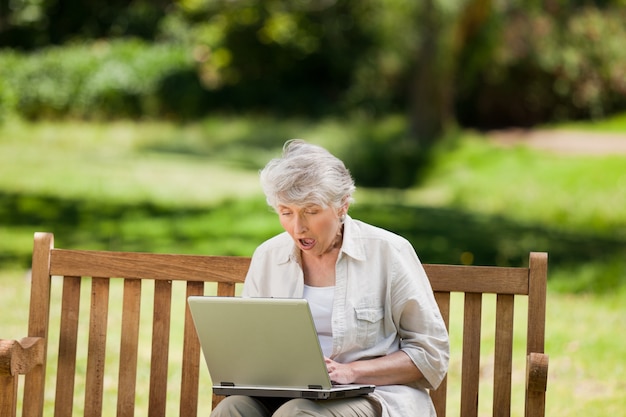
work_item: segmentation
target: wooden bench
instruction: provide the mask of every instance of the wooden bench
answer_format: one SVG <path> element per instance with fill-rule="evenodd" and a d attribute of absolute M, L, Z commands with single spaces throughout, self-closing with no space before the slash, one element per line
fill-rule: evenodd
<path fill-rule="evenodd" d="M 188 309 L 181 310 L 180 314 L 172 313 L 172 300 L 185 304 L 186 296 L 206 294 L 234 296 L 249 266 L 249 257 L 221 257 L 55 249 L 53 234 L 37 232 L 34 243 L 28 337 L 20 340 L 0 340 L 0 416 L 11 417 L 20 409 L 24 417 L 37 417 L 54 410 L 54 416 L 69 416 L 78 409 L 86 416 L 114 415 L 135 416 L 137 392 L 146 397 L 148 416 L 166 415 L 166 402 L 175 390 L 180 416 L 197 416 L 199 393 L 210 393 L 210 388 L 199 383 L 201 373 L 207 374 Z M 474 266 L 425 265 L 446 324 L 462 327 L 462 359 L 452 356 L 451 364 L 459 363 L 460 371 L 450 373 L 439 389 L 431 393 L 439 417 L 447 416 L 445 407 L 459 409 L 462 417 L 478 416 L 478 398 L 481 385 L 493 385 L 493 416 L 511 416 L 513 344 L 514 303 L 527 309 L 527 329 L 522 362 L 526 361 L 524 415 L 533 417 L 544 416 L 548 361 L 544 351 L 547 253 L 530 253 L 529 268 Z M 481 318 L 486 294 L 496 294 L 493 367 L 493 378 L 481 377 Z M 140 334 L 147 332 L 140 327 L 142 302 L 149 291 L 151 345 L 141 349 Z M 177 387 L 172 389 L 168 362 L 169 358 L 181 358 Z M 463 316 L 459 323 L 449 321 L 458 296 Z M 111 347 L 106 338 L 118 327 L 119 341 Z M 447 387 L 460 385 L 460 393 L 453 398 Z M 109 317 L 115 314 L 121 315 L 120 325 L 116 327 Z M 184 288 L 178 297 L 172 287 L 177 282 Z M 79 349 L 87 350 L 87 359 L 77 359 Z M 136 382 L 149 371 L 149 383 Z M 147 365 L 141 365 L 148 349 L 150 353 Z M 520 296 L 526 296 L 527 302 L 513 303 Z M 116 365 L 110 366 L 110 356 L 118 360 Z M 109 391 L 115 392 L 113 400 L 106 397 Z M 169 337 L 179 329 L 180 337 Z M 63 290 L 50 291 L 55 284 Z M 209 411 L 203 408 L 200 415 L 208 415 Z M 180 327 L 171 324 L 180 319 Z M 116 372 L 112 382 L 110 371 Z M 20 374 L 25 380 L 17 382 Z M 24 400 L 19 401 L 18 390 Z M 53 351 L 50 340 L 55 340 Z"/>

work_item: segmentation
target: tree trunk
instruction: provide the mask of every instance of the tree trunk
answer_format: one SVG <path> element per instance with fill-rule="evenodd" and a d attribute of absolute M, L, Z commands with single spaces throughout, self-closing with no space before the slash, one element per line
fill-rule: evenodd
<path fill-rule="evenodd" d="M 448 68 L 445 64 L 446 58 L 443 46 L 445 33 L 444 24 L 435 4 L 437 0 L 424 0 L 421 36 L 420 37 L 421 43 L 416 55 L 415 69 L 411 87 L 409 111 L 411 134 L 421 147 L 427 149 L 441 136 L 452 117 L 452 111 L 450 98 L 450 76 Z"/>
<path fill-rule="evenodd" d="M 455 75 L 457 70 L 460 57 L 469 42 L 484 26 L 493 13 L 493 0 L 468 0 L 461 8 L 457 16 L 450 21 L 443 17 L 441 12 L 437 9 L 436 0 L 425 0 L 422 21 L 421 42 L 418 52 L 411 94 L 410 116 L 412 137 L 424 148 L 428 148 L 455 123 L 454 100 Z"/>

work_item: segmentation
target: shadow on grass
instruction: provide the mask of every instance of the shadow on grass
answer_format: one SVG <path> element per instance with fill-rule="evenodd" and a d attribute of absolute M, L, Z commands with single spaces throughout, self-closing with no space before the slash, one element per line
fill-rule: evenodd
<path fill-rule="evenodd" d="M 594 261 L 626 253 L 626 239 L 546 228 L 542 225 L 520 224 L 504 217 L 481 215 L 457 209 L 430 208 L 424 207 L 410 207 L 397 205 L 354 207 L 353 215 L 402 235 L 411 241 L 423 262 L 432 263 L 450 263 L 454 264 L 469 263 L 484 265 L 517 266 L 527 264 L 529 251 L 549 251 L 550 265 L 567 265 Z"/>
<path fill-rule="evenodd" d="M 281 230 L 275 214 L 269 210 L 262 199 L 243 201 L 226 201 L 219 205 L 200 209 L 176 209 L 148 203 L 130 205 L 109 203 L 100 201 L 69 200 L 48 196 L 0 193 L 0 218 L 7 229 L 55 232 L 58 246 L 72 248 L 236 255 L 250 255 L 258 244 Z M 529 251 L 549 251 L 551 268 L 573 268 L 588 263 L 614 259 L 623 259 L 626 254 L 626 239 L 552 229 L 541 226 L 516 223 L 506 218 L 480 215 L 460 210 L 405 206 L 396 204 L 370 205 L 360 204 L 350 208 L 353 217 L 398 233 L 411 241 L 424 263 L 474 264 L 512 266 L 526 265 Z M 26 268 L 30 264 L 31 247 L 13 248 L 9 245 L 0 255 L 0 261 L 18 263 Z"/>
<path fill-rule="evenodd" d="M 55 234 L 56 246 L 71 249 L 78 249 L 226 255 L 250 255 L 260 240 L 266 239 L 278 232 L 275 216 L 267 207 L 264 201 L 225 201 L 219 205 L 203 208 L 180 208 L 163 206 L 151 203 L 129 204 L 73 199 L 66 199 L 50 196 L 0 192 L 0 219 L 10 233 L 51 232 Z M 33 245 L 20 247 L 4 244 L 0 256 L 0 261 L 4 264 L 10 263 L 28 267 Z"/>

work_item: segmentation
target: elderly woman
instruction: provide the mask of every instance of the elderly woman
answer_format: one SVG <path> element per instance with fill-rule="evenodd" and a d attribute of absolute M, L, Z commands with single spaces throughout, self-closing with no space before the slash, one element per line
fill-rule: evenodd
<path fill-rule="evenodd" d="M 273 399 L 237 396 L 228 397 L 216 407 L 212 416 L 368 416 L 402 417 L 409 416 L 436 416 L 427 390 L 438 386 L 447 372 L 449 349 L 447 332 L 423 268 L 411 244 L 400 236 L 351 218 L 348 213 L 355 187 L 352 177 L 342 162 L 323 148 L 298 140 L 292 140 L 285 144 L 282 158 L 271 160 L 259 175 L 269 205 L 274 208 L 285 231 L 260 245 L 254 253 L 243 291 L 245 297 L 281 297 L 306 298 L 309 302 L 331 380 L 340 384 L 361 383 L 377 385 L 376 390 L 367 396 L 339 400 Z"/>

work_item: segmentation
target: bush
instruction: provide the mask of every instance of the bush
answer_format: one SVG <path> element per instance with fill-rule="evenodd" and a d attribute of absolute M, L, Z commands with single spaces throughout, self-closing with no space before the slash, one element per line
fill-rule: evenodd
<path fill-rule="evenodd" d="M 626 36 L 626 11 L 619 9 L 582 8 L 573 10 L 569 15 L 557 17 L 545 13 L 517 12 L 505 16 L 498 27 L 490 27 L 492 37 L 497 37 L 498 41 L 488 58 L 474 71 L 463 78 L 464 82 L 458 85 L 459 93 L 457 102 L 459 118 L 462 124 L 488 128 L 511 126 L 530 126 L 541 123 L 575 119 L 597 119 L 623 110 L 626 106 L 626 50 L 621 43 Z M 467 62 L 462 62 L 458 67 L 467 72 Z"/>
<path fill-rule="evenodd" d="M 163 22 L 163 36 L 193 45 L 199 55 L 200 77 L 202 82 L 211 92 L 220 109 L 269 112 L 293 115 L 318 115 L 339 112 L 355 77 L 354 70 L 359 65 L 372 65 L 363 61 L 375 41 L 371 27 L 364 22 L 372 16 L 371 2 L 359 0 L 344 0 L 336 2 L 243 2 L 223 1 L 201 2 L 181 2 Z"/>
<path fill-rule="evenodd" d="M 156 117 L 174 109 L 178 118 L 197 114 L 199 98 L 204 96 L 205 92 L 199 85 L 197 78 L 184 75 L 195 71 L 194 63 L 186 48 L 176 44 L 149 44 L 136 40 L 118 40 L 111 42 L 99 42 L 61 47 L 50 47 L 29 55 L 22 55 L 7 51 L 0 53 L 0 75 L 4 82 L 0 87 L 0 109 L 12 110 L 29 119 L 56 118 L 70 116 L 87 119 L 151 116 Z M 185 91 L 188 96 L 182 99 L 171 91 Z M 189 96 L 197 98 L 190 101 Z"/>
<path fill-rule="evenodd" d="M 49 48 L 33 55 L 25 56 L 19 64 L 18 70 L 13 76 L 13 84 L 18 94 L 17 98 L 16 109 L 21 115 L 31 119 L 46 117 L 61 117 L 72 111 L 76 105 L 76 99 L 89 73 L 97 68 L 98 62 L 84 47 L 69 47 L 64 49 L 58 48 Z"/>
<path fill-rule="evenodd" d="M 408 136 L 408 128 L 406 119 L 401 115 L 386 116 L 377 123 L 373 123 L 368 120 L 351 120 L 355 127 L 355 133 L 338 152 L 338 156 L 343 160 L 358 184 L 365 187 L 406 188 L 414 185 L 426 163 L 428 156 L 427 150 L 421 147 L 419 143 Z"/>
<path fill-rule="evenodd" d="M 0 123 L 7 115 L 15 110 L 17 98 L 16 95 L 16 89 L 11 85 L 11 81 L 8 76 L 8 75 L 17 71 L 19 57 L 14 53 L 10 51 L 0 53 Z"/>
<path fill-rule="evenodd" d="M 193 69 L 193 64 L 186 49 L 175 45 L 167 44 L 148 45 L 141 42 L 132 41 L 107 45 L 99 58 L 99 66 L 89 73 L 77 98 L 81 106 L 73 112 L 83 117 L 97 116 L 106 117 L 119 117 L 160 116 L 168 98 L 160 96 L 161 84 L 173 74 Z M 183 115 L 188 111 L 184 107 L 177 110 Z M 200 89 L 196 94 L 202 94 Z"/>
<path fill-rule="evenodd" d="M 559 109 L 562 113 L 561 118 L 583 117 L 600 118 L 626 105 L 626 49 L 623 45 L 623 40 L 626 36 L 626 12 L 621 9 L 603 11 L 593 8 L 587 8 L 571 17 L 556 35 L 548 37 L 545 41 L 536 39 L 539 48 L 538 61 L 540 68 L 554 77 L 553 92 L 560 98 L 571 98 L 570 107 Z"/>

